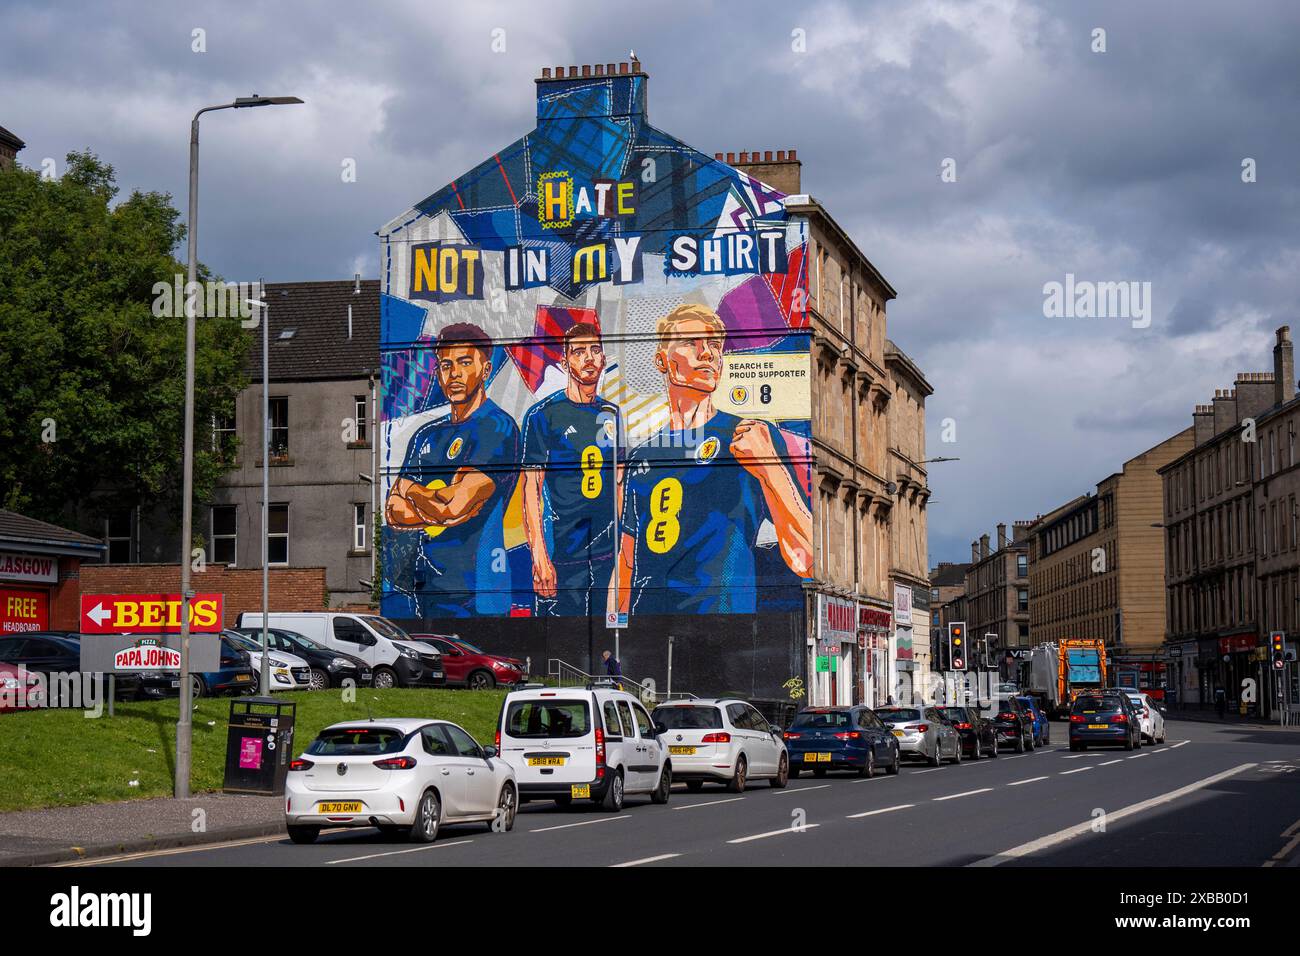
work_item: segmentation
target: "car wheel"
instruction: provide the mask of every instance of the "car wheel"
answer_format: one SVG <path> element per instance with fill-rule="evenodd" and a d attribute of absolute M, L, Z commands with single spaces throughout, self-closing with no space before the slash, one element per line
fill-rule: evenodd
<path fill-rule="evenodd" d="M 1045 730 L 1043 740 L 1043 745 L 1050 746 L 1051 742 L 1050 727 L 1049 725 Z"/>
<path fill-rule="evenodd" d="M 789 779 L 790 773 L 788 755 L 783 753 L 780 758 L 778 765 L 777 774 L 770 781 L 770 787 L 780 789 L 786 787 Z"/>
<path fill-rule="evenodd" d="M 895 748 L 893 761 L 887 769 L 887 774 L 892 775 L 898 775 L 901 768 L 901 753 Z"/>
<path fill-rule="evenodd" d="M 703 785 L 703 781 L 697 780 L 691 780 L 686 782 L 686 785 L 689 792 L 696 793 L 701 792 Z"/>
<path fill-rule="evenodd" d="M 308 689 L 314 691 L 325 690 L 329 689 L 331 685 L 328 672 L 320 668 L 312 668 L 310 672 L 309 683 Z"/>
<path fill-rule="evenodd" d="M 440 825 L 441 807 L 438 797 L 434 791 L 428 789 L 421 798 L 416 810 L 415 819 L 410 831 L 410 841 L 418 843 L 431 843 L 436 839 Z"/>
<path fill-rule="evenodd" d="M 727 789 L 733 793 L 743 793 L 746 787 L 747 769 L 747 762 L 743 754 L 738 759 L 735 772 L 728 784 Z"/>
<path fill-rule="evenodd" d="M 1018 755 L 1026 752 L 1026 745 L 1024 735 L 1020 734 L 1017 738 L 1015 746 L 1015 751 Z"/>
<path fill-rule="evenodd" d="M 517 811 L 518 799 L 515 786 L 508 781 L 503 787 L 498 801 L 497 810 L 493 820 L 489 825 L 489 829 L 494 832 L 508 832 L 513 829 Z"/>
<path fill-rule="evenodd" d="M 472 690 L 490 690 L 495 686 L 496 682 L 494 677 L 490 672 L 479 670 L 470 674 L 467 681 L 468 688 Z"/>
<path fill-rule="evenodd" d="M 874 753 L 872 750 L 868 750 L 867 758 L 860 772 L 860 776 L 868 778 L 874 778 L 875 774 L 875 766 Z"/>
<path fill-rule="evenodd" d="M 999 753 L 998 743 L 995 735 L 991 743 L 990 756 L 992 758 L 997 758 Z"/>
<path fill-rule="evenodd" d="M 666 804 L 669 800 L 672 783 L 672 772 L 670 764 L 665 763 L 662 769 L 658 785 L 651 795 L 652 803 L 659 804 Z"/>
<path fill-rule="evenodd" d="M 615 771 L 602 802 L 603 809 L 612 812 L 619 812 L 623 809 L 624 799 L 624 779 L 621 771 Z"/>
<path fill-rule="evenodd" d="M 962 761 L 962 749 L 958 741 L 954 747 L 954 751 L 952 761 L 955 764 L 960 764 Z"/>
<path fill-rule="evenodd" d="M 1135 749 L 1134 743 L 1131 735 L 1127 735 L 1124 741 L 1124 745 L 1123 749 L 1126 751 L 1131 751 Z"/>
<path fill-rule="evenodd" d="M 395 672 L 391 669 L 387 667 L 376 667 L 373 673 L 373 688 L 378 690 L 391 689 L 397 686 L 397 677 Z"/>
<path fill-rule="evenodd" d="M 311 844 L 315 842 L 320 832 L 320 826 L 301 826 L 291 825 L 287 827 L 288 834 L 292 842 L 296 844 Z"/>
<path fill-rule="evenodd" d="M 201 675 L 196 674 L 192 674 L 191 678 L 192 698 L 197 699 L 209 696 L 209 692 L 204 679 Z"/>
<path fill-rule="evenodd" d="M 933 755 L 927 757 L 927 764 L 931 767 L 937 767 L 941 766 L 941 760 L 940 747 L 938 742 L 936 739 L 935 746 Z"/>
<path fill-rule="evenodd" d="M 971 759 L 977 761 L 982 757 L 978 738 L 976 738 L 973 745 Z"/>

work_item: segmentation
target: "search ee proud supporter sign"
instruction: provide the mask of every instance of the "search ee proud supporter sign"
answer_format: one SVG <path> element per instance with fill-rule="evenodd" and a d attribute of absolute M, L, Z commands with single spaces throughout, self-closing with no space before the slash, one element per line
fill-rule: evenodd
<path fill-rule="evenodd" d="M 83 634 L 178 634 L 181 628 L 182 598 L 177 594 L 82 594 L 81 599 L 81 630 Z M 189 624 L 192 633 L 221 633 L 223 619 L 223 595 L 219 593 L 198 593 L 190 602 Z"/>

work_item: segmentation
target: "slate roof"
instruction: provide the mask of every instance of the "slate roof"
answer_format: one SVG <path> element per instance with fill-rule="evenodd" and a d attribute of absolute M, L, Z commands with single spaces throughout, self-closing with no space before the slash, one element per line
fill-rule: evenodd
<path fill-rule="evenodd" d="M 359 293 L 353 280 L 286 283 L 267 283 L 264 299 L 268 305 L 269 323 L 270 380 L 274 381 L 335 380 L 365 378 L 369 372 L 379 371 L 380 282 L 376 280 L 361 280 Z M 262 329 L 258 328 L 251 331 L 252 339 L 246 371 L 253 383 L 261 380 Z M 352 337 L 348 337 L 348 305 L 352 306 Z M 281 338 L 282 331 L 295 330 L 291 338 Z"/>
<path fill-rule="evenodd" d="M 13 133 L 1 126 L 0 127 L 0 143 L 3 143 L 16 151 L 25 148 L 25 143 Z"/>
<path fill-rule="evenodd" d="M 0 510 L 0 543 L 20 547 L 26 542 L 68 545 L 78 549 L 93 548 L 101 551 L 104 547 L 103 542 L 96 538 L 8 510 Z"/>

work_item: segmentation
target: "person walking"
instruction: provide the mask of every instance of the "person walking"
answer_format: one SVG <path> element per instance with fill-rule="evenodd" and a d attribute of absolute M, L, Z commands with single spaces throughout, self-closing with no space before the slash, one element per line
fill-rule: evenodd
<path fill-rule="evenodd" d="M 1219 719 L 1224 719 L 1226 715 L 1226 706 L 1227 706 L 1225 690 L 1221 687 L 1215 689 L 1214 695 L 1215 701 L 1215 707 L 1216 713 Z"/>
<path fill-rule="evenodd" d="M 622 676 L 621 665 L 618 659 L 612 656 L 612 652 L 607 649 L 602 652 L 602 661 L 607 675 L 621 688 L 622 684 Z"/>

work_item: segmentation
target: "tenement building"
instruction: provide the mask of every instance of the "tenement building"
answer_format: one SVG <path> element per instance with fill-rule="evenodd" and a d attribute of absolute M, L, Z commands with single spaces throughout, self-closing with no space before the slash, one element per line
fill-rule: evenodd
<path fill-rule="evenodd" d="M 969 643 L 968 667 L 981 667 L 998 663 L 1006 652 L 1028 647 L 1030 639 L 1030 608 L 1028 522 L 1016 521 L 1013 527 L 1013 537 L 1008 540 L 1006 523 L 997 524 L 997 548 L 991 551 L 989 534 L 982 535 L 978 542 L 972 542 L 972 560 L 965 574 L 965 611 Z"/>

